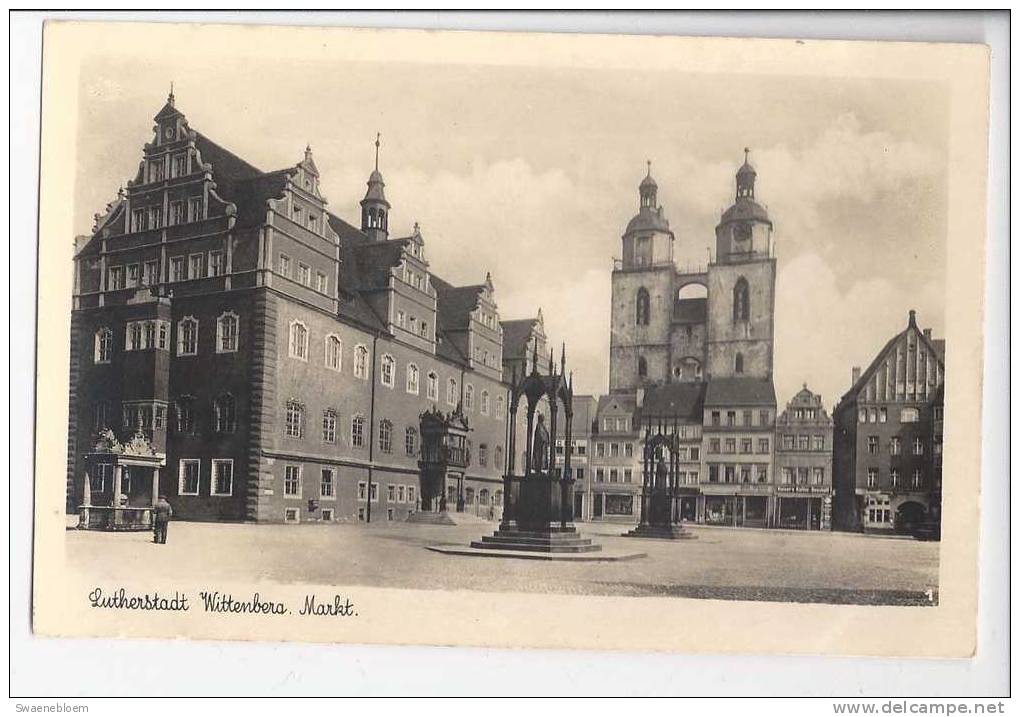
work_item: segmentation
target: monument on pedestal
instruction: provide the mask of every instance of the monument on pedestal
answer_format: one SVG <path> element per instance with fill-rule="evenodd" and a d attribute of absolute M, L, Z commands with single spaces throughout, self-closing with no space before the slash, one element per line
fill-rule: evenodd
<path fill-rule="evenodd" d="M 518 378 L 515 371 L 510 384 L 509 419 L 509 438 L 503 496 L 504 502 L 502 519 L 498 531 L 470 544 L 473 549 L 555 553 L 581 553 L 601 551 L 601 546 L 578 534 L 574 524 L 573 478 L 570 449 L 564 451 L 562 473 L 558 475 L 555 470 L 555 449 L 558 429 L 561 419 L 565 427 L 564 446 L 571 446 L 572 376 L 566 376 L 564 347 L 558 373 L 550 354 L 548 374 L 539 373 L 537 353 L 533 355 L 531 373 Z M 523 474 L 515 474 L 517 421 L 522 407 L 525 413 L 527 441 Z M 548 402 L 549 426 L 537 410 L 543 398 Z"/>
<path fill-rule="evenodd" d="M 642 482 L 639 525 L 623 537 L 667 539 L 677 539 L 694 538 L 693 534 L 683 528 L 680 514 L 679 449 L 679 434 L 675 419 L 670 433 L 666 432 L 660 419 L 656 434 L 652 432 L 651 418 L 646 422 L 643 455 Z"/>

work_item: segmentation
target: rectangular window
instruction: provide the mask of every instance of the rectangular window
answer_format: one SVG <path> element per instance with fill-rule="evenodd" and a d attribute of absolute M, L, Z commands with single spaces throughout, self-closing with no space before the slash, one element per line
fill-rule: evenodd
<path fill-rule="evenodd" d="M 736 411 L 727 411 L 727 426 L 732 427 L 736 425 Z"/>
<path fill-rule="evenodd" d="M 291 275 L 291 262 L 289 256 L 282 253 L 279 256 L 279 271 L 282 276 L 289 278 Z"/>
<path fill-rule="evenodd" d="M 898 487 L 899 483 L 899 471 L 896 469 L 890 469 L 890 482 L 892 487 L 894 488 Z"/>
<path fill-rule="evenodd" d="M 109 268 L 108 273 L 108 290 L 118 290 L 124 288 L 124 278 L 123 267 L 119 266 L 114 266 Z"/>
<path fill-rule="evenodd" d="M 324 468 L 321 471 L 320 496 L 324 498 L 330 498 L 334 497 L 334 470 L 329 468 Z"/>
<path fill-rule="evenodd" d="M 759 416 L 760 426 L 769 426 L 770 413 L 768 410 L 761 410 Z"/>
<path fill-rule="evenodd" d="M 367 482 L 359 482 L 357 486 L 357 497 L 359 501 L 367 501 Z"/>
<path fill-rule="evenodd" d="M 810 437 L 807 435 L 798 435 L 798 450 L 805 451 L 809 449 L 810 445 Z"/>
<path fill-rule="evenodd" d="M 406 503 L 406 490 L 404 485 L 397 486 L 397 503 Z"/>
<path fill-rule="evenodd" d="M 725 453 L 732 454 L 736 452 L 736 439 L 732 438 L 727 438 L 725 441 Z"/>
<path fill-rule="evenodd" d="M 163 227 L 163 212 L 162 207 L 156 206 L 158 207 L 150 207 L 148 211 L 148 223 L 150 229 L 155 229 Z"/>
<path fill-rule="evenodd" d="M 179 495 L 199 495 L 200 470 L 200 463 L 199 459 L 181 459 L 179 466 Z"/>
<path fill-rule="evenodd" d="M 396 496 L 396 486 L 391 484 L 387 486 L 387 502 L 395 502 Z"/>
<path fill-rule="evenodd" d="M 719 473 L 717 465 L 711 464 L 713 465 L 709 465 L 709 482 L 714 483 L 719 482 Z"/>
<path fill-rule="evenodd" d="M 311 268 L 307 265 L 303 263 L 299 263 L 299 280 L 301 284 L 307 287 L 311 287 Z"/>
<path fill-rule="evenodd" d="M 876 487 L 878 482 L 878 469 L 873 467 L 868 469 L 867 476 L 867 487 L 872 488 Z"/>
<path fill-rule="evenodd" d="M 816 451 L 820 451 L 824 450 L 824 436 L 820 435 L 814 435 L 812 438 L 812 449 Z"/>
<path fill-rule="evenodd" d="M 724 467 L 724 481 L 727 483 L 735 483 L 735 466 L 729 465 Z"/>
<path fill-rule="evenodd" d="M 623 473 L 624 475 L 624 483 L 631 483 L 633 477 L 632 473 L 632 469 L 624 469 Z"/>
<path fill-rule="evenodd" d="M 603 468 L 595 468 L 595 482 L 602 483 L 605 479 L 605 472 Z"/>
<path fill-rule="evenodd" d="M 627 442 L 624 446 L 624 451 L 625 457 L 633 457 L 633 444 Z"/>
<path fill-rule="evenodd" d="M 127 266 L 127 280 L 126 286 L 132 288 L 138 287 L 140 282 L 140 268 L 139 264 L 132 264 Z"/>
<path fill-rule="evenodd" d="M 913 442 L 913 451 L 914 455 L 923 455 L 923 442 L 920 437 L 916 437 Z"/>
<path fill-rule="evenodd" d="M 163 180 L 164 176 L 164 167 L 163 160 L 159 159 L 149 163 L 149 182 L 158 182 Z"/>
<path fill-rule="evenodd" d="M 783 450 L 794 450 L 794 436 L 789 434 L 783 434 Z"/>
<path fill-rule="evenodd" d="M 378 490 L 379 486 L 377 483 L 373 483 L 369 489 L 370 502 L 378 502 Z"/>
<path fill-rule="evenodd" d="M 716 438 L 710 439 L 709 452 L 713 454 L 717 454 L 720 453 L 720 439 Z"/>
<path fill-rule="evenodd" d="M 742 425 L 747 426 L 751 426 L 753 422 L 753 417 L 752 419 L 753 414 L 751 410 L 744 410 L 742 417 L 743 422 Z"/>
<path fill-rule="evenodd" d="M 174 155 L 173 162 L 173 177 L 182 177 L 187 175 L 187 164 L 188 157 L 187 153 Z"/>
<path fill-rule="evenodd" d="M 609 483 L 618 483 L 618 469 L 610 469 L 609 474 Z"/>
<path fill-rule="evenodd" d="M 185 265 L 185 259 L 181 256 L 171 257 L 171 275 L 170 280 L 174 282 L 178 282 L 186 280 Z"/>
<path fill-rule="evenodd" d="M 785 467 L 782 469 L 782 473 L 781 480 L 783 485 L 788 485 L 792 484 L 793 480 L 793 469 Z"/>
<path fill-rule="evenodd" d="M 294 437 L 298 438 L 302 437 L 302 428 L 303 408 L 297 402 L 289 401 L 286 407 L 286 413 L 285 432 L 288 437 Z"/>
<path fill-rule="evenodd" d="M 879 423 L 886 423 L 888 416 L 887 409 L 883 407 L 879 409 Z"/>
<path fill-rule="evenodd" d="M 352 418 L 352 425 L 351 438 L 352 446 L 360 448 L 364 446 L 364 420 L 361 416 Z"/>
<path fill-rule="evenodd" d="M 813 469 L 812 483 L 816 486 L 821 486 L 824 482 L 824 468 L 818 467 Z"/>
<path fill-rule="evenodd" d="M 922 478 L 922 474 L 920 470 L 915 470 L 912 477 L 912 487 L 916 489 L 921 487 L 923 481 Z"/>
<path fill-rule="evenodd" d="M 189 200 L 188 205 L 189 209 L 188 214 L 191 222 L 195 222 L 200 221 L 204 218 L 203 201 L 201 197 L 196 197 Z"/>
<path fill-rule="evenodd" d="M 758 442 L 758 453 L 763 454 L 767 454 L 769 451 L 769 438 L 761 438 Z"/>
<path fill-rule="evenodd" d="M 756 467 L 756 481 L 759 483 L 768 483 L 768 466 L 763 464 L 758 464 Z"/>
<path fill-rule="evenodd" d="M 189 256 L 189 271 L 188 275 L 189 279 L 197 279 L 203 276 L 204 255 L 200 254 L 193 254 Z"/>
<path fill-rule="evenodd" d="M 610 447 L 611 449 L 610 453 L 612 457 L 618 457 L 620 453 L 620 445 L 617 443 L 612 443 Z"/>
<path fill-rule="evenodd" d="M 156 285 L 159 281 L 158 268 L 159 264 L 157 260 L 152 260 L 144 262 L 143 275 L 143 284 L 146 286 L 151 286 Z"/>
<path fill-rule="evenodd" d="M 337 416 L 335 410 L 327 410 L 323 412 L 322 435 L 322 440 L 326 443 L 333 444 L 336 440 L 336 428 Z"/>
<path fill-rule="evenodd" d="M 333 521 L 333 509 L 323 509 L 321 512 L 321 520 L 324 522 L 329 522 Z"/>
<path fill-rule="evenodd" d="M 750 483 L 751 477 L 751 467 L 748 465 L 742 465 L 740 468 L 740 483 Z"/>
<path fill-rule="evenodd" d="M 407 501 L 412 504 L 416 504 L 416 493 L 415 486 L 407 486 Z"/>
<path fill-rule="evenodd" d="M 317 272 L 316 279 L 316 290 L 320 293 L 324 294 L 328 293 L 328 283 L 326 274 L 321 272 Z"/>
<path fill-rule="evenodd" d="M 868 453 L 874 455 L 878 454 L 878 436 L 868 436 Z"/>
<path fill-rule="evenodd" d="M 284 495 L 288 497 L 300 497 L 301 490 L 300 487 L 300 466 L 290 465 L 285 466 L 284 489 Z"/>
<path fill-rule="evenodd" d="M 208 276 L 212 277 L 221 276 L 224 272 L 224 255 L 222 251 L 209 251 L 208 268 Z"/>
<path fill-rule="evenodd" d="M 711 426 L 720 426 L 720 411 L 711 411 Z"/>
<path fill-rule="evenodd" d="M 741 440 L 741 454 L 748 454 L 752 453 L 753 441 L 749 438 L 745 438 Z"/>
<path fill-rule="evenodd" d="M 690 449 L 690 461 L 700 461 L 700 447 L 692 446 Z"/>
<path fill-rule="evenodd" d="M 285 523 L 296 523 L 300 522 L 300 509 L 296 508 L 285 508 Z"/>
<path fill-rule="evenodd" d="M 145 210 L 140 208 L 132 210 L 132 225 L 133 231 L 138 232 L 146 230 L 146 214 Z"/>
<path fill-rule="evenodd" d="M 601 442 L 596 444 L 596 455 L 599 457 L 605 457 L 605 444 Z"/>
<path fill-rule="evenodd" d="M 233 461 L 229 459 L 213 459 L 212 464 L 212 495 L 223 496 L 228 496 L 232 494 L 233 465 Z"/>
<path fill-rule="evenodd" d="M 172 225 L 181 225 L 187 223 L 187 211 L 185 201 L 174 201 L 170 203 L 170 221 Z"/>

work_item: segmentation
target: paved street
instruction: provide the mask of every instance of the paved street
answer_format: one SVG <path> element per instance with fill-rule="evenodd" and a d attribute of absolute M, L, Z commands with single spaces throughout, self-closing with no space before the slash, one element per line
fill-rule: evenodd
<path fill-rule="evenodd" d="M 173 522 L 167 545 L 153 545 L 150 533 L 66 532 L 69 563 L 95 579 L 115 579 L 122 575 L 204 579 L 368 586 L 425 589 L 461 589 L 639 596 L 672 596 L 732 599 L 840 603 L 930 605 L 925 591 L 937 586 L 939 544 L 899 538 L 830 533 L 691 527 L 698 539 L 672 542 L 621 538 L 625 525 L 579 524 L 579 530 L 609 548 L 645 552 L 646 557 L 620 562 L 574 564 L 516 559 L 449 556 L 424 549 L 429 545 L 467 543 L 495 529 L 495 524 L 482 523 L 453 526 L 408 524 L 267 526 Z"/>

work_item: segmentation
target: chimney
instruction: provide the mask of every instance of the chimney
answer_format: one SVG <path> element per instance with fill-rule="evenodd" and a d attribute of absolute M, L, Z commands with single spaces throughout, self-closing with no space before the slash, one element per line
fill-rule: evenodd
<path fill-rule="evenodd" d="M 859 380 L 861 376 L 861 366 L 854 366 L 852 369 L 852 385 L 855 385 Z"/>
<path fill-rule="evenodd" d="M 927 328 L 923 329 L 923 334 L 925 338 L 926 339 L 930 341 L 931 341 L 932 337 L 932 329 L 930 328 Z"/>
<path fill-rule="evenodd" d="M 643 387 L 637 389 L 636 394 L 636 406 L 640 408 L 643 406 L 643 402 L 645 391 Z"/>

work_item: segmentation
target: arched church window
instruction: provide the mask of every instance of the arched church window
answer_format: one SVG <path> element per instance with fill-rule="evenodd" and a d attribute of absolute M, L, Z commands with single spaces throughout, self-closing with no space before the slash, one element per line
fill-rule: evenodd
<path fill-rule="evenodd" d="M 650 297 L 648 291 L 642 286 L 638 291 L 637 295 L 636 314 L 636 323 L 639 325 L 648 325 L 650 312 Z"/>
<path fill-rule="evenodd" d="M 736 283 L 733 292 L 733 315 L 734 321 L 747 321 L 749 318 L 749 289 L 748 284 L 745 278 L 741 277 Z"/>
<path fill-rule="evenodd" d="M 744 369 L 744 359 L 743 354 L 738 352 L 735 357 L 735 373 L 743 373 Z"/>
<path fill-rule="evenodd" d="M 638 358 L 638 373 L 639 377 L 646 378 L 648 373 L 647 360 L 642 356 Z"/>

